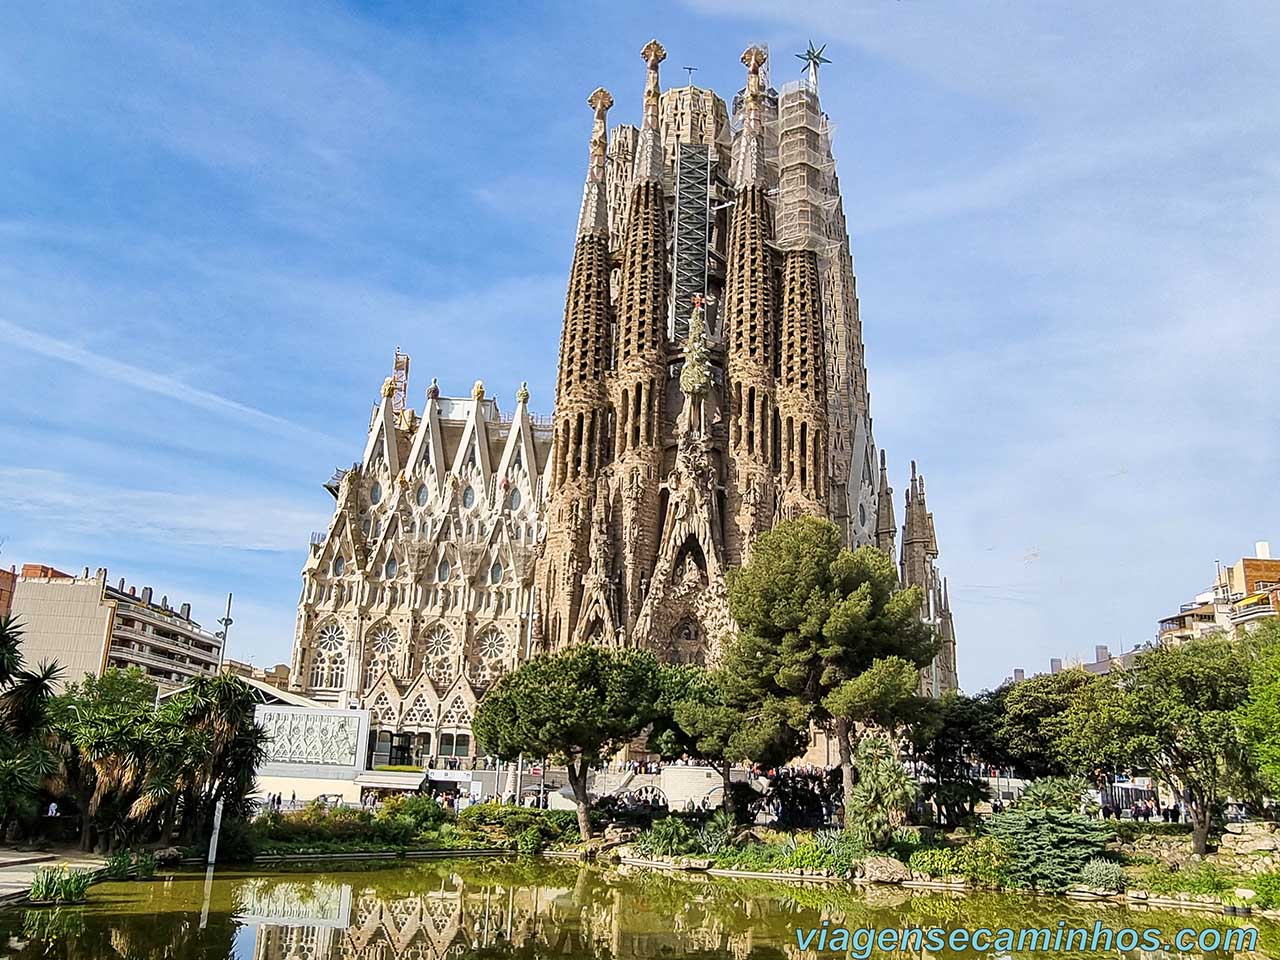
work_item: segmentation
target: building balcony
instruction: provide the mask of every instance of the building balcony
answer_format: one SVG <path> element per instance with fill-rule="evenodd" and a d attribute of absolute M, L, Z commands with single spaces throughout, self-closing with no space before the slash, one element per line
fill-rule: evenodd
<path fill-rule="evenodd" d="M 1238 608 L 1232 611 L 1230 619 L 1233 626 L 1239 626 L 1254 621 L 1277 616 L 1277 609 L 1269 602 L 1251 604 L 1245 607 Z"/>
<path fill-rule="evenodd" d="M 121 642 L 113 638 L 108 655 L 119 660 L 142 666 L 148 666 L 168 672 L 191 677 L 202 675 L 215 675 L 217 668 L 216 662 L 204 663 L 181 660 L 148 650 L 141 649 L 135 644 L 128 642 Z"/>
<path fill-rule="evenodd" d="M 220 652 L 216 645 L 216 640 L 211 640 L 208 646 L 202 641 L 198 643 L 184 638 L 165 635 L 137 627 L 125 626 L 117 620 L 113 628 L 113 638 L 117 637 L 131 641 L 139 641 L 151 646 L 164 648 L 178 654 L 194 657 L 205 663 L 216 666 L 220 659 Z"/>

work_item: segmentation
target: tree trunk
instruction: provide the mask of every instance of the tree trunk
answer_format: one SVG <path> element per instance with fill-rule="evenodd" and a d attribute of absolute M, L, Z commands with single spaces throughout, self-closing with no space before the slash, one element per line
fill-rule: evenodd
<path fill-rule="evenodd" d="M 721 769 L 723 780 L 723 808 L 730 816 L 734 816 L 734 807 L 731 789 L 732 784 L 731 775 L 731 761 L 725 760 Z"/>
<path fill-rule="evenodd" d="M 92 820 L 87 808 L 82 808 L 81 812 L 80 849 L 85 852 L 92 851 Z"/>
<path fill-rule="evenodd" d="M 1187 809 L 1192 825 L 1193 852 L 1203 856 L 1207 851 L 1207 844 L 1211 821 L 1210 812 L 1207 804 L 1194 801 L 1187 804 Z"/>
<path fill-rule="evenodd" d="M 163 818 L 161 832 L 161 842 L 167 846 L 171 843 L 176 820 L 177 804 L 176 797 L 171 797 L 167 802 Z"/>
<path fill-rule="evenodd" d="M 587 791 L 588 764 L 585 758 L 579 761 L 575 770 L 575 765 L 571 760 L 567 764 L 567 773 L 575 798 L 579 830 L 583 840 L 589 840 L 592 836 L 592 830 L 589 815 L 589 797 Z"/>
<path fill-rule="evenodd" d="M 834 725 L 841 770 L 843 790 L 843 825 L 846 830 L 851 828 L 848 813 L 854 787 L 852 755 L 853 751 L 848 720 L 842 718 L 837 718 Z"/>

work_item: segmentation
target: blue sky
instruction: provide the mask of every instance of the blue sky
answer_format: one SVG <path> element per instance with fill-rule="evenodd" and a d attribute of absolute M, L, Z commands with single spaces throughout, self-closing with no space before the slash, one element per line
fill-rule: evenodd
<path fill-rule="evenodd" d="M 287 659 L 308 532 L 326 527 L 332 501 L 319 484 L 360 455 L 368 415 L 397 344 L 413 356 L 412 403 L 433 376 L 456 395 L 480 377 L 508 408 L 519 381 L 529 381 L 535 410 L 551 410 L 560 316 L 591 122 L 585 96 L 601 83 L 615 94 L 614 122 L 638 120 L 644 75 L 639 49 L 653 35 L 666 44 L 665 85 L 685 83 L 684 64 L 698 66 L 697 81 L 731 96 L 741 81 L 740 51 L 751 41 L 770 44 L 775 84 L 800 72 L 791 52 L 827 42 L 822 100 L 838 127 L 835 144 L 858 273 L 876 436 L 889 455 L 899 507 L 911 456 L 925 473 L 956 617 L 962 683 L 972 691 L 1102 643 L 1125 649 L 1152 636 L 1156 621 L 1209 582 L 1215 559 L 1233 560 L 1267 538 L 1280 550 L 1277 430 L 1280 285 L 1280 8 L 1273 4 L 886 2 L 808 5 L 702 0 L 686 4 L 205 4 L 5 4 L 0 11 L 0 560 L 98 567 L 193 605 L 196 618 L 212 624 L 229 589 L 238 600 L 229 654 L 263 665 Z"/>

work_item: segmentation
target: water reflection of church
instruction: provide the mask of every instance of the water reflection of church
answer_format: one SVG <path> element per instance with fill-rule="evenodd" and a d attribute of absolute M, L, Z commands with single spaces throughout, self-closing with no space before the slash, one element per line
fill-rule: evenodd
<path fill-rule="evenodd" d="M 548 871 L 543 862 L 536 884 L 514 883 L 503 877 L 491 883 L 465 882 L 455 873 L 434 874 L 432 888 L 394 894 L 371 886 L 362 890 L 341 883 L 325 894 L 306 884 L 293 895 L 297 901 L 318 906 L 313 924 L 295 909 L 284 909 L 275 919 L 263 913 L 242 917 L 257 922 L 254 960 L 441 960 L 471 956 L 542 955 L 548 953 L 577 957 L 651 957 L 696 954 L 742 960 L 756 952 L 751 929 L 734 929 L 717 918 L 714 910 L 685 895 L 683 909 L 669 912 L 633 889 L 607 883 L 595 870 Z M 345 886 L 350 908 L 346 927 L 336 926 L 322 904 L 342 898 Z"/>

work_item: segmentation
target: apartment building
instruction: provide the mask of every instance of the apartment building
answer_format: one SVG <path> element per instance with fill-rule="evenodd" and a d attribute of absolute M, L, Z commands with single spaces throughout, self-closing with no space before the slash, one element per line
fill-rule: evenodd
<path fill-rule="evenodd" d="M 80 679 L 86 674 L 98 675 L 108 667 L 139 667 L 164 691 L 175 689 L 198 676 L 212 676 L 220 670 L 224 640 L 192 619 L 189 602 L 172 608 L 165 595 L 156 602 L 152 588 L 127 586 L 122 577 L 114 587 L 108 583 L 106 568 L 100 568 L 91 576 L 87 567 L 79 577 L 44 565 L 26 564 L 13 587 L 12 613 L 23 629 L 21 648 L 27 664 L 55 660 L 64 667 L 63 683 Z"/>

